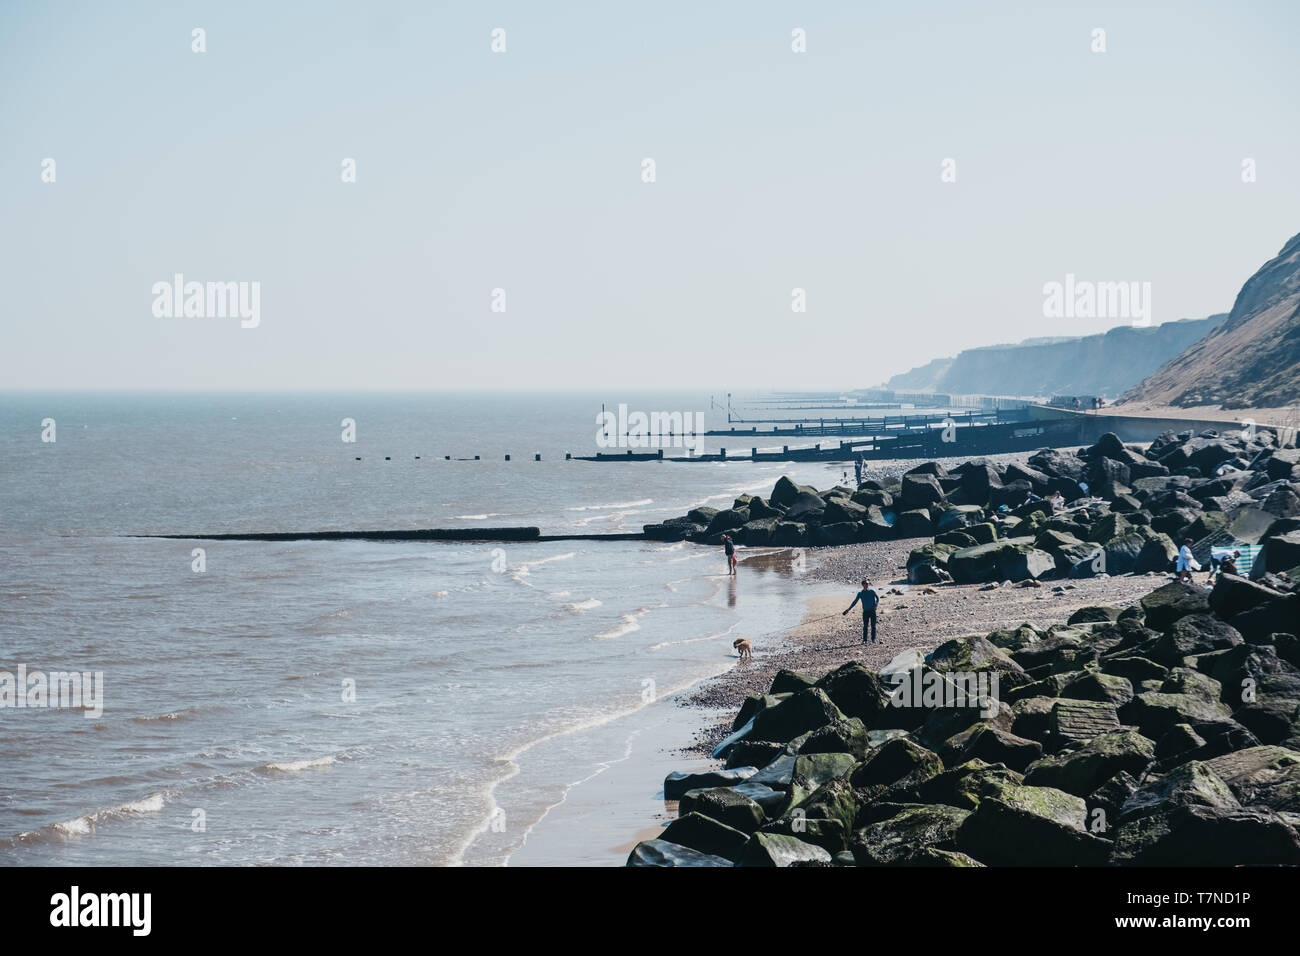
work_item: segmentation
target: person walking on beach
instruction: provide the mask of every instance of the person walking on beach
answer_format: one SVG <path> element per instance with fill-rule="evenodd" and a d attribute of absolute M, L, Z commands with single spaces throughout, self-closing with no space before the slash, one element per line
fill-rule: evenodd
<path fill-rule="evenodd" d="M 722 540 L 724 547 L 724 551 L 727 561 L 729 575 L 736 575 L 737 562 L 736 551 L 734 542 L 729 535 L 724 534 Z"/>
<path fill-rule="evenodd" d="M 861 485 L 863 478 L 863 467 L 864 463 L 860 452 L 855 458 L 854 464 L 856 481 L 858 486 Z"/>
<path fill-rule="evenodd" d="M 852 604 L 842 612 L 842 616 L 847 615 L 860 601 L 862 606 L 863 622 L 863 633 L 862 644 L 877 643 L 877 610 L 880 599 L 879 595 L 872 586 L 869 578 L 861 581 L 862 588 L 856 595 Z M 870 641 L 868 641 L 868 629 L 870 629 Z"/>

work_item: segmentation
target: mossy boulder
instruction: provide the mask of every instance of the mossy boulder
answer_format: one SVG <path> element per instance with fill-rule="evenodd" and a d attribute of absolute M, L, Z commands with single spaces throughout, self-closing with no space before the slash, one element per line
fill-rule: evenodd
<path fill-rule="evenodd" d="M 1026 785 L 1050 787 L 1083 797 L 1091 793 L 1116 774 L 1126 771 L 1138 779 L 1155 758 L 1154 742 L 1134 731 L 1120 731 L 1094 737 L 1075 750 L 1043 757 L 1024 772 Z"/>
<path fill-rule="evenodd" d="M 952 850 L 956 834 L 969 815 L 970 811 L 942 804 L 909 806 L 901 812 L 862 828 L 854 834 L 850 846 L 857 864 L 861 866 L 882 866 L 903 863 L 917 858 L 917 854 L 927 849 Z"/>

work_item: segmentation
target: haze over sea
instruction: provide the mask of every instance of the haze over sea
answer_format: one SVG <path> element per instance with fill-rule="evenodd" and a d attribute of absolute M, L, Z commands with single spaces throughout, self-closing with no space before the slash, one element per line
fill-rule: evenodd
<path fill-rule="evenodd" d="M 97 719 L 74 709 L 0 709 L 0 864 L 500 864 L 533 839 L 529 862 L 622 862 L 614 849 L 564 838 L 536 850 L 547 814 L 620 761 L 661 759 L 666 724 L 680 720 L 670 694 L 733 665 L 731 640 L 773 633 L 800 621 L 807 588 L 795 589 L 791 571 L 746 569 L 730 583 L 718 549 L 640 541 L 508 543 L 192 541 L 125 535 L 537 525 L 544 533 L 632 531 L 704 503 L 723 508 L 740 492 L 767 492 L 780 474 L 825 487 L 841 478 L 839 464 L 566 463 L 564 453 L 592 454 L 601 401 L 647 411 L 709 411 L 708 394 L 315 394 L 9 393 L 0 401 L 0 669 L 103 671 L 105 704 Z M 343 418 L 356 420 L 356 444 L 341 441 Z M 39 440 L 46 417 L 56 420 L 56 442 Z M 205 549 L 206 570 L 192 570 L 194 547 Z"/>

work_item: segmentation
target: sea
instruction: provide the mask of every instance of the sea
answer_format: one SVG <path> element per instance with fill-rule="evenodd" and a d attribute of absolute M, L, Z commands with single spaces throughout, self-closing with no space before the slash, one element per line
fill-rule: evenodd
<path fill-rule="evenodd" d="M 730 579 L 720 548 L 646 541 L 462 542 L 200 540 L 149 535 L 538 526 L 544 534 L 629 532 L 700 506 L 726 507 L 739 493 L 768 493 L 780 475 L 823 488 L 843 480 L 845 467 L 823 463 L 590 462 L 565 459 L 601 450 L 600 408 L 702 414 L 709 428 L 726 425 L 723 396 L 704 393 L 23 393 L 0 397 L 0 865 L 618 865 L 637 832 L 656 826 L 664 771 L 689 762 L 679 753 L 702 716 L 680 705 L 683 692 L 739 663 L 730 644 L 743 635 L 765 652 L 804 617 L 809 586 L 798 560 L 749 561 Z M 33 675 L 85 674 L 82 697 L 34 694 Z"/>

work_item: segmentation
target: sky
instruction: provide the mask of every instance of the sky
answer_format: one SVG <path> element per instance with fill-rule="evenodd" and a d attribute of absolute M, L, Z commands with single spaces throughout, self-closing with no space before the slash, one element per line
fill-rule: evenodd
<path fill-rule="evenodd" d="M 0 389 L 291 389 L 860 388 L 961 349 L 1039 336 L 1093 334 L 1129 319 L 1045 314 L 1045 284 L 1076 280 L 1150 283 L 1150 322 L 1227 312 L 1242 283 L 1300 229 L 1300 6 L 1290 2 L 1141 4 L 790 2 L 521 3 L 2 2 L 0 20 Z M 226 315 L 161 315 L 155 285 L 183 281 L 258 283 L 257 325 Z"/>

